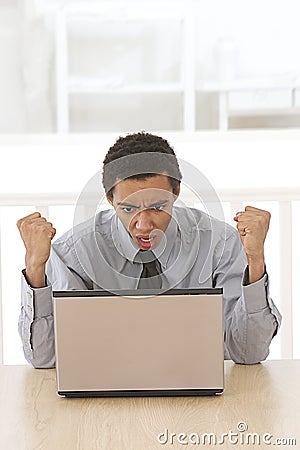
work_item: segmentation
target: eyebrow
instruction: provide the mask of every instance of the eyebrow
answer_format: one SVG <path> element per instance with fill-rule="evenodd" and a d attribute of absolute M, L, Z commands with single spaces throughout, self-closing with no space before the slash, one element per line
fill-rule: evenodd
<path fill-rule="evenodd" d="M 170 201 L 168 200 L 159 200 L 147 206 L 147 208 L 150 208 L 157 205 L 162 206 L 168 203 Z M 140 207 L 136 205 L 135 205 L 125 202 L 118 202 L 117 204 L 118 206 L 129 207 L 138 209 Z"/>
<path fill-rule="evenodd" d="M 138 206 L 130 204 L 131 203 L 121 202 L 117 202 L 118 207 L 119 206 L 130 207 L 134 208 L 138 208 Z"/>
<path fill-rule="evenodd" d="M 168 200 L 159 200 L 149 205 L 148 208 L 152 208 L 151 207 L 159 205 L 160 206 L 167 204 L 170 201 Z"/>

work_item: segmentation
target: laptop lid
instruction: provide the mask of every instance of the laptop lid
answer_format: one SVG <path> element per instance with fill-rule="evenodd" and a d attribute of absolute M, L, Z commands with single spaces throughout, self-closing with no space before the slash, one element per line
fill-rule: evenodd
<path fill-rule="evenodd" d="M 222 289 L 177 289 L 164 292 L 154 291 L 121 291 L 113 293 L 106 291 L 53 291 L 57 384 L 58 394 L 68 396 L 140 396 L 179 395 L 210 395 L 222 393 L 224 385 L 224 361 Z"/>

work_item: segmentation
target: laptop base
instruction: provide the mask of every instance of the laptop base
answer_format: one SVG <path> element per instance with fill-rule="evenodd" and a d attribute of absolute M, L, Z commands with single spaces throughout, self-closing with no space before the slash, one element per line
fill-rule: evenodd
<path fill-rule="evenodd" d="M 186 396 L 209 396 L 218 395 L 223 393 L 223 389 L 180 389 L 176 390 L 123 390 L 115 391 L 83 391 L 79 392 L 73 391 L 59 391 L 58 395 L 72 398 L 93 397 L 163 397 Z"/>

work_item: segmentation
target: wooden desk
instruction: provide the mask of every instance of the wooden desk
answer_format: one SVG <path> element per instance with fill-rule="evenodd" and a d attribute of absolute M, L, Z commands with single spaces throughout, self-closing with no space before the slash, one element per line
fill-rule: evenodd
<path fill-rule="evenodd" d="M 239 449 L 248 448 L 277 448 L 273 444 L 276 438 L 296 438 L 296 445 L 284 445 L 284 448 L 300 449 L 300 360 L 268 361 L 262 364 L 253 366 L 244 366 L 236 365 L 231 362 L 225 362 L 226 386 L 225 392 L 221 397 L 165 398 L 66 399 L 56 396 L 55 370 L 37 370 L 27 366 L 0 366 L 0 448 L 4 450 L 76 450 L 142 450 L 200 448 Z M 187 433 L 187 438 L 179 437 L 183 442 L 189 439 L 196 443 L 196 437 L 190 433 L 215 433 L 221 440 L 221 434 L 230 432 L 237 433 L 237 437 L 231 436 L 232 440 L 245 438 L 247 433 L 256 433 L 263 437 L 264 433 L 272 433 L 271 446 L 262 443 L 258 445 L 233 444 L 227 439 L 224 444 L 211 445 L 179 444 L 178 433 Z M 169 436 L 167 445 L 160 444 L 156 437 L 167 428 L 169 433 L 176 433 L 172 446 Z M 240 421 L 247 424 L 249 430 L 237 432 L 237 425 Z"/>

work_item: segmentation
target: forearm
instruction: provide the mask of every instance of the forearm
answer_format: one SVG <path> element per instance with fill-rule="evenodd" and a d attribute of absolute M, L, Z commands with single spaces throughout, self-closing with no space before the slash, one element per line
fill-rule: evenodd
<path fill-rule="evenodd" d="M 53 248 L 52 255 L 46 266 L 46 278 L 44 277 L 44 281 L 47 286 L 37 288 L 30 285 L 28 278 L 27 272 L 23 271 L 21 294 L 21 312 L 19 320 L 19 332 L 21 336 L 25 357 L 34 367 L 39 368 L 55 367 L 55 348 L 53 318 L 52 290 L 87 289 L 86 285 L 82 278 L 73 269 L 72 271 L 64 264 L 59 256 Z"/>
<path fill-rule="evenodd" d="M 22 340 L 23 349 L 26 360 L 36 368 L 50 368 L 55 366 L 55 357 L 54 334 L 53 322 L 52 301 L 52 290 L 51 286 L 40 289 L 33 289 L 27 284 L 26 280 L 22 275 L 22 303 L 18 326 L 20 335 Z"/>
<path fill-rule="evenodd" d="M 254 364 L 264 360 L 268 357 L 270 343 L 280 324 L 281 318 L 280 314 L 274 304 L 268 293 L 268 277 L 266 273 L 258 282 L 242 287 L 242 296 L 238 299 L 232 312 L 225 322 L 225 341 L 228 352 L 232 360 L 237 363 L 246 364 Z"/>
<path fill-rule="evenodd" d="M 267 306 L 265 309 L 258 313 L 250 314 L 243 312 L 243 316 L 241 313 L 234 313 L 226 328 L 225 337 L 225 345 L 230 358 L 236 363 L 241 364 L 256 364 L 266 359 L 269 353 L 269 347 L 273 336 L 277 328 L 277 324 L 274 324 L 274 318 L 270 316 L 269 309 Z"/>
<path fill-rule="evenodd" d="M 224 330 L 225 356 L 230 357 L 234 362 L 245 364 L 253 364 L 263 360 L 267 357 L 271 340 L 280 324 L 281 316 L 270 298 L 268 290 L 268 276 L 265 270 L 263 252 L 253 252 L 254 257 L 250 259 L 250 265 L 247 265 L 250 257 L 246 255 L 238 234 L 229 228 L 224 248 L 217 247 L 215 253 L 216 268 L 214 273 L 215 287 L 223 287 L 224 311 Z"/>
<path fill-rule="evenodd" d="M 27 321 L 29 320 L 21 314 L 19 320 L 19 333 L 22 339 L 24 355 L 27 361 L 35 368 L 55 368 L 55 347 L 54 342 L 53 319 L 53 315 L 48 318 L 43 318 L 35 320 L 31 323 Z"/>

